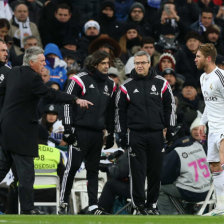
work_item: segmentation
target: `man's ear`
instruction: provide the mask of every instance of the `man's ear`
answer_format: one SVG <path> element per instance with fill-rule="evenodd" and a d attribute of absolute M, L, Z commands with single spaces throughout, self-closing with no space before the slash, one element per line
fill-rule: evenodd
<path fill-rule="evenodd" d="M 208 62 L 211 62 L 212 60 L 211 56 L 208 56 L 207 58 Z"/>

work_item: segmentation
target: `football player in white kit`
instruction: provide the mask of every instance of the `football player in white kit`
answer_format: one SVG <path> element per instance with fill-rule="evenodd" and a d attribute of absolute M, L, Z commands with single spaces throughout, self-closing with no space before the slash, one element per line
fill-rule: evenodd
<path fill-rule="evenodd" d="M 212 44 L 207 43 L 199 46 L 199 48 L 196 54 L 195 62 L 198 69 L 203 69 L 204 71 L 200 78 L 201 88 L 205 103 L 206 106 L 201 119 L 199 130 L 199 135 L 201 136 L 201 140 L 205 138 L 205 126 L 207 122 L 209 127 L 208 142 L 208 147 L 207 160 L 209 163 L 213 178 L 214 186 L 217 200 L 215 209 L 208 213 L 204 214 L 206 216 L 211 216 L 224 215 L 224 149 L 224 70 L 218 68 L 215 63 L 217 52 L 215 46 Z"/>

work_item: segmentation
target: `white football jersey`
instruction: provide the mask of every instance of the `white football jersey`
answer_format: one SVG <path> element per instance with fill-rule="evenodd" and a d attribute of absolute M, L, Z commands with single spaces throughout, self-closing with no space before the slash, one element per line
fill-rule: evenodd
<path fill-rule="evenodd" d="M 203 73 L 200 78 L 201 88 L 205 103 L 206 106 L 201 120 L 201 124 L 206 124 L 208 121 L 209 131 L 209 132 L 214 133 L 220 132 L 224 131 L 224 70 L 220 69 L 217 66 L 211 73 L 207 74 L 208 73 Z"/>

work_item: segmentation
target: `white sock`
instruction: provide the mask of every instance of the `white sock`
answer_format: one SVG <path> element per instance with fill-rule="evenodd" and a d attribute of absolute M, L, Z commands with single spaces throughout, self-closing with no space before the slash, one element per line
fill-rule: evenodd
<path fill-rule="evenodd" d="M 216 207 L 217 209 L 224 210 L 224 171 L 219 171 L 221 172 L 214 172 L 213 174 L 214 186 L 217 200 Z"/>
<path fill-rule="evenodd" d="M 88 211 L 91 211 L 99 207 L 97 206 L 99 205 L 92 205 L 88 207 Z"/>

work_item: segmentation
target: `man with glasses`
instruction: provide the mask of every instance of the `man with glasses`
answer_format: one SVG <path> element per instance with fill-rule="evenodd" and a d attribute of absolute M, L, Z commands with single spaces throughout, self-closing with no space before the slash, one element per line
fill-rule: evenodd
<path fill-rule="evenodd" d="M 128 17 L 126 23 L 132 23 L 136 25 L 138 29 L 139 34 L 143 36 L 150 36 L 154 33 L 152 32 L 152 28 L 151 24 L 145 19 L 145 8 L 143 4 L 139 2 L 134 2 L 131 6 L 130 8 Z"/>
<path fill-rule="evenodd" d="M 116 86 L 112 79 L 108 78 L 108 70 L 110 65 L 109 54 L 103 51 L 96 51 L 91 55 L 85 70 L 70 78 L 65 91 L 70 94 L 76 93 L 78 96 L 84 99 L 90 99 L 94 105 L 94 107 L 89 108 L 89 111 L 85 111 L 73 108 L 68 103 L 64 107 L 64 115 L 65 115 L 63 123 L 65 128 L 64 136 L 63 140 L 69 144 L 69 157 L 63 179 L 60 200 L 60 213 L 66 213 L 68 202 L 75 175 L 81 165 L 82 161 L 85 161 L 85 166 L 87 173 L 87 177 L 88 183 L 87 187 L 89 202 L 88 213 L 99 215 L 104 213 L 98 206 L 97 196 L 98 194 L 98 176 L 99 164 L 103 142 L 103 130 L 107 129 L 108 135 L 106 141 L 106 148 L 111 148 L 114 144 L 114 126 L 115 102 L 114 104 Z M 75 134 L 73 134 L 72 128 L 75 128 Z M 77 145 L 74 144 L 77 138 Z"/>
<path fill-rule="evenodd" d="M 150 57 L 145 51 L 139 51 L 134 56 L 134 61 L 135 67 L 132 71 L 129 79 L 121 86 L 116 98 L 116 130 L 119 136 L 119 141 L 122 148 L 129 150 L 131 181 L 131 195 L 134 206 L 137 208 L 138 214 L 147 215 L 155 215 L 159 214 L 156 208 L 156 204 L 158 197 L 160 186 L 160 178 L 162 163 L 162 153 L 164 145 L 163 133 L 163 129 L 167 127 L 167 133 L 166 137 L 168 141 L 170 140 L 176 123 L 175 109 L 175 102 L 170 85 L 164 78 L 156 74 L 150 69 L 151 65 Z M 145 200 L 145 180 L 146 176 L 148 180 L 147 195 L 147 200 Z"/>

